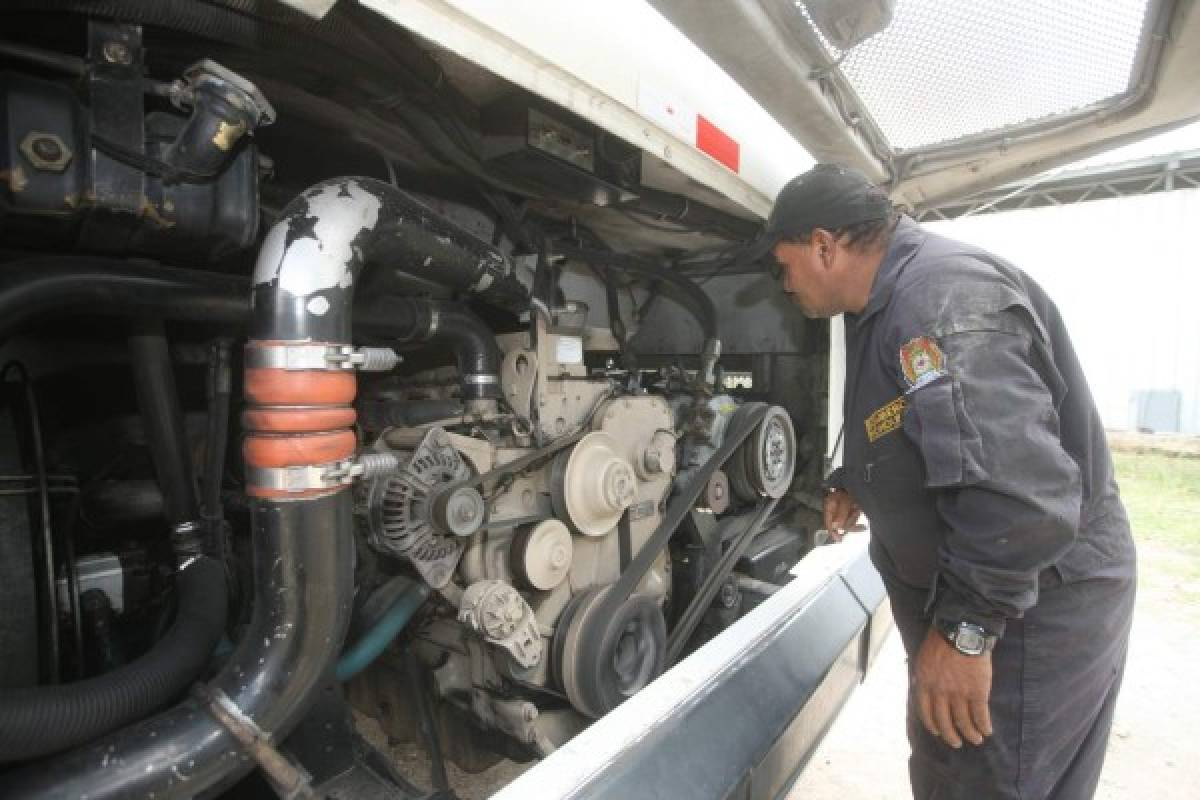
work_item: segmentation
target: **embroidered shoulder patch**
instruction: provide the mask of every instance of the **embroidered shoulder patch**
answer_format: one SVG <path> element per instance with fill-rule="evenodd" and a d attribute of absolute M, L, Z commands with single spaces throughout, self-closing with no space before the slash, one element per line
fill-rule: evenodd
<path fill-rule="evenodd" d="M 905 397 L 901 396 L 875 411 L 865 421 L 866 432 L 870 442 L 874 442 L 883 436 L 900 428 L 902 424 L 903 415 L 906 405 Z"/>
<path fill-rule="evenodd" d="M 911 339 L 900 348 L 900 363 L 905 380 L 912 390 L 919 389 L 937 378 L 946 374 L 944 355 L 934 340 L 930 337 L 922 336 Z"/>

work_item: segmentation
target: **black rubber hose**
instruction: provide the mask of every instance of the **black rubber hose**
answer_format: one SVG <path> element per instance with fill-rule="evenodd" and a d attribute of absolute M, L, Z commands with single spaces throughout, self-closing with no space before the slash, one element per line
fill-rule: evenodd
<path fill-rule="evenodd" d="M 160 319 L 142 323 L 128 339 L 129 350 L 137 398 L 147 442 L 158 483 L 164 499 L 164 514 L 168 525 L 173 529 L 185 523 L 194 523 L 200 519 L 193 465 L 166 339 Z"/>
<path fill-rule="evenodd" d="M 356 294 L 363 299 L 407 293 L 414 281 L 476 295 L 484 302 L 515 311 L 528 310 L 528 296 L 504 254 L 399 189 L 372 178 L 343 177 L 316 184 L 289 203 L 265 238 L 253 281 L 255 317 L 249 335 L 259 339 L 270 333 L 288 340 L 309 337 L 316 341 L 350 341 L 350 306 L 356 293 L 339 284 L 340 269 L 363 275 Z M 323 232 L 312 231 L 311 218 L 327 218 L 339 208 L 358 208 L 364 216 Z M 307 247 L 324 247 L 325 270 L 314 283 L 298 268 Z M 355 322 L 366 322 L 370 314 L 354 312 Z"/>
<path fill-rule="evenodd" d="M 0 56 L 16 60 L 32 63 L 46 69 L 62 72 L 79 77 L 85 73 L 87 65 L 84 59 L 52 51 L 45 50 L 14 42 L 0 41 Z"/>
<path fill-rule="evenodd" d="M 389 427 L 414 427 L 453 417 L 461 417 L 466 410 L 458 399 L 448 400 L 384 400 L 363 402 L 358 405 L 358 421 L 366 430 L 377 431 Z"/>
<path fill-rule="evenodd" d="M 0 690 L 0 762 L 11 762 L 40 757 L 85 743 L 146 716 L 176 699 L 199 674 L 207 663 L 222 632 L 226 618 L 226 597 L 224 569 L 217 561 L 202 557 L 189 562 L 177 575 L 178 606 L 174 622 L 163 637 L 143 656 L 113 672 L 70 684 Z"/>
<path fill-rule="evenodd" d="M 353 572 L 352 499 L 348 491 L 307 501 L 272 503 L 253 500 L 251 540 L 254 548 L 253 615 L 232 656 L 208 687 L 223 694 L 274 741 L 283 740 L 308 709 L 316 686 L 329 675 L 347 629 L 353 588 Z M 0 797 L 111 800 L 129 798 L 214 796 L 255 766 L 233 736 L 193 697 L 174 707 L 45 762 L 0 775 Z M 212 602 L 222 593 L 212 592 L 205 602 Z"/>
<path fill-rule="evenodd" d="M 53 314 L 68 315 L 83 313 L 123 316 L 155 316 L 163 319 L 208 322 L 218 325 L 245 326 L 249 316 L 248 283 L 244 277 L 166 267 L 157 264 L 87 256 L 29 257 L 0 264 L 0 342 L 31 320 Z"/>
<path fill-rule="evenodd" d="M 430 304 L 435 325 L 428 341 L 449 344 L 454 350 L 462 382 L 462 398 L 467 401 L 484 398 L 495 398 L 500 396 L 499 376 L 501 367 L 502 355 L 494 333 L 481 319 L 466 307 L 458 304 L 442 302 Z"/>
<path fill-rule="evenodd" d="M 475 295 L 485 302 L 518 314 L 528 309 L 528 292 L 516 277 L 508 260 L 500 250 L 477 237 L 408 194 L 385 183 L 368 178 L 349 179 L 380 199 L 379 221 L 361 243 L 364 261 L 373 266 L 362 275 L 362 297 L 411 294 L 413 280 Z M 309 189 L 308 195 L 331 182 Z M 298 208 L 289 206 L 294 213 Z"/>
<path fill-rule="evenodd" d="M 712 232 L 732 239 L 746 241 L 754 239 L 760 232 L 760 223 L 738 217 L 691 199 L 672 193 L 641 186 L 636 190 L 638 197 L 624 206 L 658 216 L 684 227 Z"/>
<path fill-rule="evenodd" d="M 201 513 L 207 528 L 209 553 L 223 558 L 227 547 L 221 491 L 228 441 L 230 406 L 232 387 L 231 352 L 232 340 L 222 338 L 211 344 L 209 370 L 206 384 L 207 404 L 207 423 L 201 506 Z"/>
<path fill-rule="evenodd" d="M 499 376 L 503 356 L 493 332 L 480 317 L 464 305 L 452 302 L 399 296 L 381 296 L 357 305 L 354 310 L 354 328 L 398 342 L 434 342 L 448 345 L 453 349 L 460 374 L 464 377 L 464 399 L 499 396 L 498 383 L 469 383 L 466 376 Z"/>

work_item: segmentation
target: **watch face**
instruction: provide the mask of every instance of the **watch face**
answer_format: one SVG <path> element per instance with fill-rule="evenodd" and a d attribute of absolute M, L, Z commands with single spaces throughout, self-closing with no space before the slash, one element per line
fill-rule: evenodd
<path fill-rule="evenodd" d="M 986 645 L 984 633 L 974 626 L 966 625 L 962 625 L 958 630 L 955 643 L 957 648 L 965 654 L 976 655 L 983 653 Z"/>

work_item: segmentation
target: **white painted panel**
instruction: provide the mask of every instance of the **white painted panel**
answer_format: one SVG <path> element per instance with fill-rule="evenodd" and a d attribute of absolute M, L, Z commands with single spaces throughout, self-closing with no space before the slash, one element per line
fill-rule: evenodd
<path fill-rule="evenodd" d="M 1200 190 L 1178 190 L 1134 197 L 1108 199 L 1058 207 L 980 215 L 964 219 L 928 224 L 931 230 L 981 246 L 1015 263 L 1038 281 L 1056 301 L 1069 328 L 1105 425 L 1118 430 L 1132 427 L 1131 401 L 1136 391 L 1173 389 L 1182 393 L 1181 430 L 1186 433 L 1200 434 L 1200 243 L 1196 234 L 1200 213 Z"/>
<path fill-rule="evenodd" d="M 602 3 L 535 0 L 363 0 L 363 4 L 401 25 L 514 83 L 568 109 L 666 161 L 687 176 L 715 190 L 759 216 L 766 216 L 778 188 L 815 162 L 802 146 L 732 79 L 644 0 L 612 0 Z M 679 125 L 670 124 L 639 106 L 639 92 L 644 99 L 649 94 L 704 116 L 740 144 L 741 166 L 736 174 L 698 149 Z M 658 101 L 647 108 L 652 112 L 660 107 Z"/>

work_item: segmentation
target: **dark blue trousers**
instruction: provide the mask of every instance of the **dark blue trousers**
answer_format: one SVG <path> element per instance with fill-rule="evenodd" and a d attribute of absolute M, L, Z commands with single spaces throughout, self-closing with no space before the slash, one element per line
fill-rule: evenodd
<path fill-rule="evenodd" d="M 966 743 L 957 751 L 930 735 L 921 723 L 910 691 L 908 709 L 908 735 L 911 743 L 910 776 L 915 800 L 1086 800 L 1094 796 L 1102 766 L 1125 662 L 1135 594 L 1134 577 L 1099 577 L 1064 584 L 1053 568 L 1044 573 L 1038 603 L 1019 620 L 1009 620 L 1006 632 L 993 651 L 993 684 L 990 704 L 994 733 L 981 747 Z M 928 592 L 904 585 L 885 575 L 893 612 L 911 666 L 930 625 L 923 612 Z"/>

